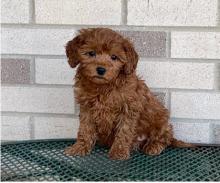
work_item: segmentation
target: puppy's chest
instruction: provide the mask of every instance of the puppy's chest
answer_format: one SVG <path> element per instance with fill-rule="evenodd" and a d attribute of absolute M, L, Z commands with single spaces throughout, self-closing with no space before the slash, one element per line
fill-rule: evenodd
<path fill-rule="evenodd" d="M 107 119 L 111 117 L 111 118 L 116 115 L 119 109 L 121 104 L 120 103 L 118 99 L 118 101 L 114 98 L 110 96 L 109 97 L 97 96 L 95 99 L 90 101 L 90 109 L 92 116 L 93 116 L 97 119 L 98 119 L 102 120 Z"/>
<path fill-rule="evenodd" d="M 84 94 L 77 93 L 77 97 L 79 104 L 88 110 L 95 112 L 95 111 L 98 112 L 104 111 L 103 112 L 107 111 L 111 112 L 110 111 L 114 112 L 113 111 L 117 110 L 117 108 L 120 108 L 122 101 L 121 103 L 121 98 L 119 93 L 118 95 L 112 92 L 113 93 L 107 94 L 97 94 L 91 95 L 93 94 L 83 93 Z"/>
<path fill-rule="evenodd" d="M 101 95 L 97 95 L 97 96 L 88 100 L 87 107 L 90 113 L 91 119 L 95 122 L 98 129 L 110 129 L 114 128 L 114 123 L 116 123 L 118 114 L 120 113 L 121 105 L 121 101 L 119 96 L 110 95 L 106 96 Z"/>

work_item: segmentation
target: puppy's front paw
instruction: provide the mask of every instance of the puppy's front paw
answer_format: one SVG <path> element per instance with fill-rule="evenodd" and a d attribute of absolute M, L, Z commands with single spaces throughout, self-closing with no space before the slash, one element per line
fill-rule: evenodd
<path fill-rule="evenodd" d="M 145 153 L 149 155 L 159 155 L 165 148 L 163 144 L 157 143 L 155 144 L 149 144 L 144 150 Z"/>
<path fill-rule="evenodd" d="M 117 148 L 112 148 L 109 153 L 109 157 L 114 160 L 125 160 L 129 159 L 130 155 L 130 154 L 129 150 L 124 149 L 120 148 L 121 149 Z"/>
<path fill-rule="evenodd" d="M 90 153 L 91 149 L 89 149 L 86 147 L 76 143 L 76 144 L 73 145 L 68 147 L 64 150 L 64 154 L 67 155 L 73 156 L 75 155 L 84 156 Z"/>

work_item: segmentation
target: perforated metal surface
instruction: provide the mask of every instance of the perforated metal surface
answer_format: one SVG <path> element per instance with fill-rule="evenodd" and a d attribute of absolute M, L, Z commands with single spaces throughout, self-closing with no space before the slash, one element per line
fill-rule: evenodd
<path fill-rule="evenodd" d="M 3 144 L 1 147 L 1 181 L 77 181 L 147 181 L 220 181 L 220 147 L 201 147 L 194 149 L 176 149 L 169 148 L 163 152 L 160 156 L 148 156 L 138 152 L 134 152 L 129 160 L 123 161 L 110 160 L 107 153 L 108 149 L 97 146 L 90 155 L 83 157 L 68 157 L 63 154 L 64 148 L 72 144 L 72 140 L 65 140 L 61 141 L 26 142 L 13 144 Z"/>

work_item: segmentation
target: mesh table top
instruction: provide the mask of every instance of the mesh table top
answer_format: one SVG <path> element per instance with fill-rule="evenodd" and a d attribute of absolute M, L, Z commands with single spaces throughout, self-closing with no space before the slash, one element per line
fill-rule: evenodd
<path fill-rule="evenodd" d="M 175 148 L 168 148 L 160 156 L 148 156 L 139 152 L 133 152 L 130 159 L 125 161 L 110 160 L 108 157 L 108 149 L 97 145 L 90 155 L 83 157 L 73 157 L 65 156 L 63 153 L 64 148 L 74 143 L 74 141 L 69 139 L 64 140 L 55 140 L 31 141 L 15 143 L 6 143 L 1 145 L 1 180 L 4 181 L 220 181 L 220 147 L 200 147 L 192 149 L 188 148 L 183 149 Z"/>

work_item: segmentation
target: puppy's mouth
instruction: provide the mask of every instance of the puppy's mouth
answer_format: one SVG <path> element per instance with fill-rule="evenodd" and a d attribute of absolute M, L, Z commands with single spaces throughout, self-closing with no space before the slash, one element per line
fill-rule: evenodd
<path fill-rule="evenodd" d="M 95 83 L 100 84 L 105 84 L 109 82 L 109 80 L 102 76 L 96 76 L 98 75 L 91 77 L 90 80 Z"/>
<path fill-rule="evenodd" d="M 107 79 L 101 76 L 93 76 L 94 79 L 106 80 L 107 82 Z"/>

